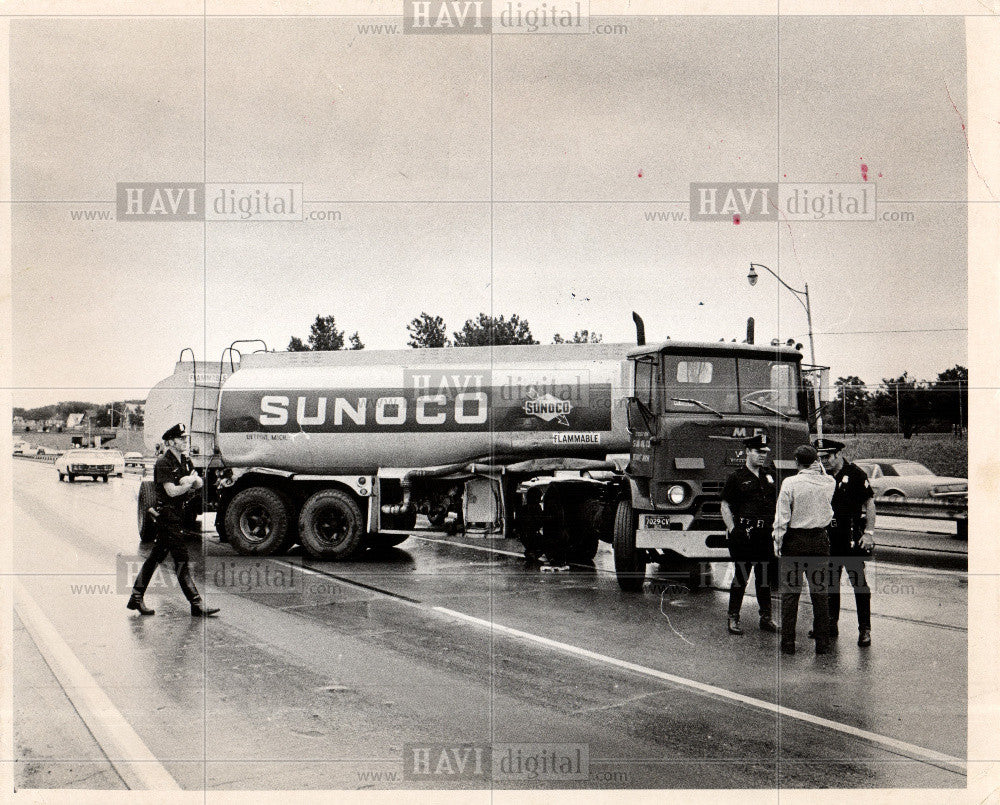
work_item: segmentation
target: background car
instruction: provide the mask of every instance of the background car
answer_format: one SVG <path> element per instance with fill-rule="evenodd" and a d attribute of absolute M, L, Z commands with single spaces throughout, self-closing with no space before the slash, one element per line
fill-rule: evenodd
<path fill-rule="evenodd" d="M 939 476 L 922 464 L 909 459 L 872 458 L 855 460 L 855 464 L 865 471 L 877 496 L 913 497 L 918 498 L 951 498 L 966 497 L 968 493 L 968 479 Z"/>
<path fill-rule="evenodd" d="M 70 483 L 80 476 L 89 476 L 95 480 L 99 478 L 106 482 L 110 476 L 115 475 L 121 477 L 124 472 L 124 457 L 120 451 L 82 448 L 68 451 L 57 458 L 55 462 L 55 466 L 60 480 L 67 479 Z"/>
<path fill-rule="evenodd" d="M 144 459 L 142 453 L 133 451 L 124 454 L 125 466 L 144 466 Z"/>

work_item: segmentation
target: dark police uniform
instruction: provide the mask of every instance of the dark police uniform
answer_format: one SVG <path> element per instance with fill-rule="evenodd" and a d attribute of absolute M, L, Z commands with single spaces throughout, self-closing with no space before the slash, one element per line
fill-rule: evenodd
<path fill-rule="evenodd" d="M 734 563 L 735 574 L 730 589 L 728 616 L 738 618 L 751 569 L 755 576 L 755 585 L 761 620 L 770 620 L 772 609 L 770 584 L 777 576 L 777 562 L 774 552 L 772 531 L 777 495 L 776 476 L 772 467 L 761 467 L 757 476 L 746 465 L 732 473 L 727 480 L 722 492 L 722 498 L 729 506 L 734 518 L 735 528 L 727 536 L 727 546 Z M 748 440 L 745 444 L 752 445 L 754 441 Z"/>
<path fill-rule="evenodd" d="M 864 515 L 867 502 L 874 494 L 865 471 L 845 460 L 841 470 L 833 476 L 836 483 L 832 504 L 834 516 L 829 529 L 831 562 L 831 589 L 829 599 L 829 614 L 832 633 L 836 634 L 841 602 L 840 587 L 843 569 L 847 570 L 849 580 L 854 590 L 860 631 L 870 630 L 871 594 L 865 575 L 865 555 L 858 546 L 866 526 Z"/>
<path fill-rule="evenodd" d="M 185 509 L 198 493 L 193 490 L 173 498 L 166 491 L 164 483 L 179 484 L 181 479 L 193 472 L 193 465 L 187 457 L 177 458 L 172 450 L 167 450 L 155 463 L 154 472 L 157 506 L 159 512 L 155 545 L 142 566 L 134 584 L 132 597 L 141 599 L 157 567 L 168 555 L 172 556 L 179 584 L 185 596 L 192 605 L 201 604 L 201 599 L 191 574 L 189 557 L 183 529 Z M 174 429 L 163 436 L 165 441 L 169 438 Z M 183 436 L 183 429 L 174 436 Z"/>

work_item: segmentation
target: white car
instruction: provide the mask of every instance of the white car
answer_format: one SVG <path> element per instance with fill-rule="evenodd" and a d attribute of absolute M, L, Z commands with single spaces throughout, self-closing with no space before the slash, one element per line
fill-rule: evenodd
<path fill-rule="evenodd" d="M 14 442 L 13 451 L 13 455 L 32 456 L 37 456 L 40 451 L 39 447 L 30 445 L 28 442 L 24 441 Z"/>
<path fill-rule="evenodd" d="M 133 451 L 124 454 L 124 458 L 125 466 L 144 466 L 144 459 L 142 453 Z"/>
<path fill-rule="evenodd" d="M 70 483 L 80 476 L 89 476 L 95 480 L 99 478 L 106 482 L 110 476 L 123 477 L 125 464 L 123 453 L 117 450 L 82 448 L 69 451 L 56 458 L 55 465 L 60 481 L 67 479 Z"/>

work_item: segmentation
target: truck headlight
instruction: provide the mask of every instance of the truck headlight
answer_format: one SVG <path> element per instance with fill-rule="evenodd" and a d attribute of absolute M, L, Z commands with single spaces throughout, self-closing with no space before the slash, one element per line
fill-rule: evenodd
<path fill-rule="evenodd" d="M 670 503 L 677 505 L 681 504 L 683 502 L 686 495 L 686 491 L 684 487 L 680 485 L 673 485 L 667 489 L 667 497 Z"/>

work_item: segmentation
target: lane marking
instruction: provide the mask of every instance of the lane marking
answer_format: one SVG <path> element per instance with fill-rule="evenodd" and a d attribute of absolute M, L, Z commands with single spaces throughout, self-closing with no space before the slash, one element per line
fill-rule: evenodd
<path fill-rule="evenodd" d="M 31 596 L 15 578 L 13 586 L 17 614 L 72 704 L 127 787 L 133 790 L 161 790 L 180 791 L 181 787 L 149 749 L 68 646 Z"/>
<path fill-rule="evenodd" d="M 966 762 L 958 758 L 912 744 L 818 716 L 693 680 L 685 678 L 533 634 L 435 605 L 434 610 L 447 616 L 497 632 L 519 638 L 570 654 L 691 689 L 706 694 L 737 702 L 761 710 L 834 731 L 870 742 L 896 753 L 928 762 L 964 776 Z"/>
<path fill-rule="evenodd" d="M 525 554 L 521 553 L 483 546 L 479 546 L 448 540 L 431 538 L 414 534 L 410 534 L 410 538 L 416 539 L 427 542 L 466 548 L 483 552 L 492 553 L 523 559 Z"/>
<path fill-rule="evenodd" d="M 961 576 L 967 576 L 969 572 L 952 569 L 925 569 L 906 564 L 893 564 L 881 562 L 867 561 L 868 566 L 903 572 L 913 573 L 917 575 L 938 576 L 956 575 Z M 410 538 L 432 543 L 436 543 L 490 553 L 495 553 L 516 558 L 524 558 L 523 552 L 521 553 L 483 546 L 479 546 L 448 540 L 431 538 L 413 534 Z M 615 571 L 598 567 L 596 569 L 598 573 L 610 574 Z M 719 560 L 711 564 L 730 564 L 725 560 Z"/>
<path fill-rule="evenodd" d="M 959 758 L 818 716 L 732 691 L 612 657 L 469 615 L 444 607 L 424 604 L 412 598 L 402 597 L 369 585 L 358 585 L 412 607 L 431 610 L 458 620 L 577 656 L 704 693 L 744 704 L 751 707 L 794 719 L 874 743 L 892 752 L 924 761 L 961 775 L 966 776 L 966 762 Z M 299 567 L 303 572 L 352 585 L 356 582 L 306 567 Z"/>

